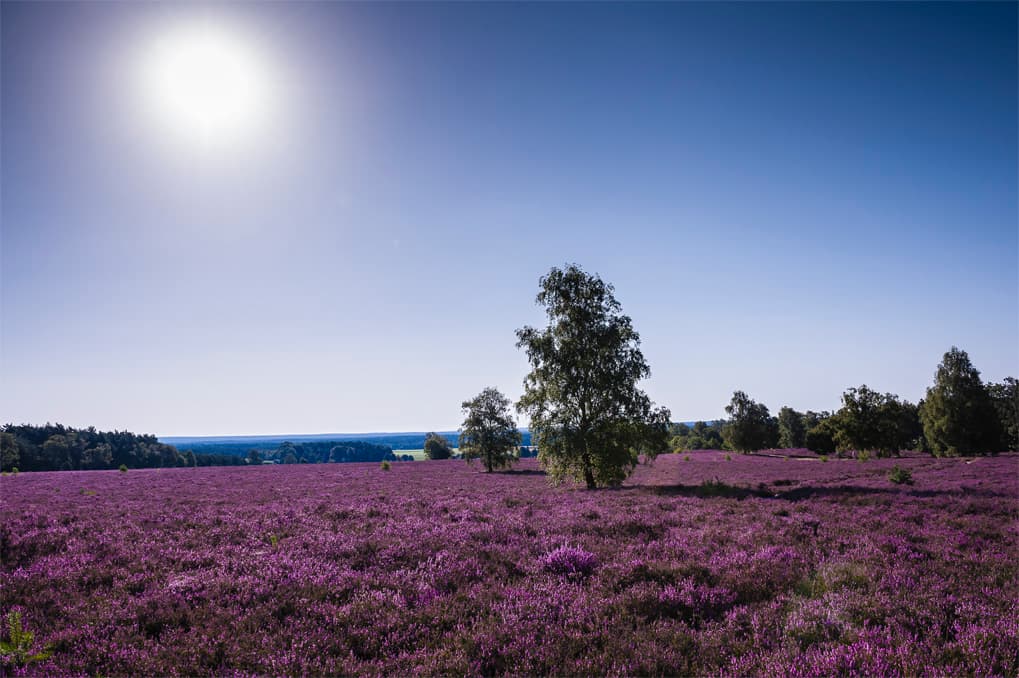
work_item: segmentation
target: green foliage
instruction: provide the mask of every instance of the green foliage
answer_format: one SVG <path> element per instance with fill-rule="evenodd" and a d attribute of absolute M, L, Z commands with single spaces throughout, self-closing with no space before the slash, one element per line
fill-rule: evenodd
<path fill-rule="evenodd" d="M 710 424 L 703 421 L 698 421 L 691 427 L 682 423 L 673 425 L 670 431 L 671 437 L 669 443 L 670 449 L 675 452 L 710 449 L 725 449 L 725 444 L 722 435 L 723 421 L 715 421 Z"/>
<path fill-rule="evenodd" d="M 391 469 L 391 465 L 389 461 L 387 460 L 383 460 L 380 465 L 381 470 L 385 471 L 389 471 Z"/>
<path fill-rule="evenodd" d="M 980 454 L 998 451 L 1002 439 L 1001 422 L 992 397 L 982 383 L 979 371 L 974 368 L 966 352 L 953 346 L 945 355 L 936 372 L 934 385 L 927 390 L 920 414 L 925 440 L 935 456 L 950 456 Z"/>
<path fill-rule="evenodd" d="M 462 402 L 462 409 L 467 416 L 461 426 L 458 444 L 463 457 L 469 462 L 475 459 L 480 459 L 488 473 L 495 469 L 510 467 L 517 458 L 522 437 L 510 412 L 511 402 L 498 390 L 490 387 L 485 389 L 473 399 Z"/>
<path fill-rule="evenodd" d="M 888 479 L 895 484 L 912 484 L 913 482 L 911 473 L 908 469 L 895 465 L 888 474 Z"/>
<path fill-rule="evenodd" d="M 15 436 L 11 433 L 3 430 L 0 434 L 0 470 L 5 472 L 17 467 L 20 462 L 20 446 Z"/>
<path fill-rule="evenodd" d="M 805 415 L 787 406 L 781 408 L 777 417 L 779 433 L 778 447 L 783 448 L 802 448 L 805 444 L 806 428 Z"/>
<path fill-rule="evenodd" d="M 764 404 L 756 403 L 744 391 L 735 391 L 730 402 L 725 409 L 730 418 L 723 428 L 723 435 L 728 448 L 743 453 L 749 453 L 762 449 L 774 447 L 778 441 L 778 422 L 770 416 L 769 410 Z"/>
<path fill-rule="evenodd" d="M 125 473 L 128 472 L 128 468 L 125 464 L 121 464 L 118 469 L 121 473 Z"/>
<path fill-rule="evenodd" d="M 821 462 L 826 463 L 830 460 L 829 459 L 827 455 L 822 455 L 819 457 Z"/>
<path fill-rule="evenodd" d="M 858 461 L 863 462 L 869 461 L 871 458 L 871 452 L 868 450 L 858 450 L 856 457 Z"/>
<path fill-rule="evenodd" d="M 991 383 L 987 385 L 987 391 L 993 403 L 999 419 L 1002 436 L 1001 449 L 1014 451 L 1019 450 L 1019 381 L 1012 377 L 1006 377 L 1001 384 Z"/>
<path fill-rule="evenodd" d="M 176 467 L 185 465 L 185 458 L 175 447 L 161 443 L 155 436 L 135 434 L 125 431 L 101 432 L 94 428 L 76 429 L 57 424 L 47 424 L 43 426 L 5 424 L 0 435 L 0 467 L 8 471 L 15 465 L 29 471 L 117 469 L 121 464 L 133 468 Z M 232 455 L 197 455 L 197 465 L 222 465 L 243 463 L 243 459 Z"/>
<path fill-rule="evenodd" d="M 628 316 L 623 315 L 612 285 L 572 264 L 562 269 L 554 268 L 541 279 L 537 303 L 545 307 L 549 324 L 543 329 L 527 327 L 517 330 L 518 347 L 525 349 L 532 369 L 524 381 L 525 392 L 517 404 L 518 411 L 529 414 L 532 439 L 539 449 L 539 457 L 553 484 L 569 478 L 583 481 L 588 488 L 620 484 L 638 463 L 641 453 L 650 458 L 667 450 L 670 414 L 666 408 L 656 408 L 638 383 L 650 375 L 650 369 L 639 348 L 640 340 Z"/>
<path fill-rule="evenodd" d="M 15 476 L 18 475 L 19 471 L 19 468 L 15 466 L 11 470 L 11 474 Z"/>
<path fill-rule="evenodd" d="M 858 388 L 849 388 L 842 396 L 843 406 L 830 420 L 837 449 L 844 451 L 869 452 L 881 457 L 896 455 L 902 450 L 913 446 L 921 431 L 917 406 L 899 399 L 896 395 L 889 393 L 881 394 L 863 385 Z"/>
<path fill-rule="evenodd" d="M 448 439 L 441 435 L 434 432 L 431 432 L 426 435 L 423 448 L 426 458 L 434 460 L 450 459 L 453 455 L 453 449 L 451 444 Z"/>
<path fill-rule="evenodd" d="M 45 648 L 38 652 L 33 653 L 34 633 L 28 631 L 23 628 L 21 611 L 13 610 L 6 615 L 8 640 L 0 642 L 0 653 L 6 662 L 12 662 L 14 666 L 21 667 L 34 662 L 43 661 L 49 658 L 53 652 Z"/>
<path fill-rule="evenodd" d="M 806 448 L 818 454 L 829 456 L 834 453 L 836 449 L 834 427 L 834 423 L 829 414 L 825 413 L 823 416 L 818 416 L 817 422 L 806 431 L 804 440 Z M 805 419 L 809 424 L 809 419 L 805 415 Z"/>

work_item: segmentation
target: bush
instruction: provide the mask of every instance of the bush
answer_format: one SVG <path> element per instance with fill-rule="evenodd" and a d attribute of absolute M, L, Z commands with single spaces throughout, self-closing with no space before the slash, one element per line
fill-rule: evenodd
<path fill-rule="evenodd" d="M 382 461 L 380 466 L 381 470 L 385 471 L 389 471 L 391 469 L 391 465 L 389 461 L 385 460 L 383 461 Z"/>
<path fill-rule="evenodd" d="M 828 456 L 826 455 L 821 455 L 820 457 L 820 461 L 825 463 L 829 461 Z"/>
<path fill-rule="evenodd" d="M 892 468 L 888 476 L 888 479 L 895 484 L 912 484 L 913 482 L 911 473 L 908 469 L 900 467 L 897 465 Z"/>
<path fill-rule="evenodd" d="M 691 461 L 691 458 L 689 454 L 688 454 L 684 456 L 684 461 Z"/>
<path fill-rule="evenodd" d="M 423 447 L 424 455 L 431 460 L 437 460 L 448 459 L 453 456 L 453 448 L 449 441 L 443 436 L 433 432 L 429 432 L 426 436 Z"/>
<path fill-rule="evenodd" d="M 16 476 L 19 472 L 18 466 L 17 468 L 16 466 L 11 468 L 11 474 Z"/>
<path fill-rule="evenodd" d="M 47 647 L 37 653 L 32 652 L 34 644 L 34 633 L 24 630 L 22 623 L 22 618 L 20 610 L 12 610 L 6 616 L 8 641 L 0 641 L 0 655 L 5 661 L 5 665 L 8 661 L 19 667 L 34 662 L 43 661 L 49 658 L 52 653 Z"/>
<path fill-rule="evenodd" d="M 731 456 L 730 454 L 726 454 L 724 458 L 727 461 L 731 461 Z"/>
<path fill-rule="evenodd" d="M 128 471 L 128 467 L 124 464 L 119 465 L 119 470 L 121 473 L 125 473 Z"/>
<path fill-rule="evenodd" d="M 870 451 L 866 450 L 861 450 L 857 452 L 857 461 L 864 462 L 870 460 L 871 456 Z"/>
<path fill-rule="evenodd" d="M 539 563 L 544 571 L 554 574 L 565 575 L 569 577 L 583 577 L 592 573 L 598 563 L 595 555 L 580 548 L 564 545 L 540 557 Z"/>

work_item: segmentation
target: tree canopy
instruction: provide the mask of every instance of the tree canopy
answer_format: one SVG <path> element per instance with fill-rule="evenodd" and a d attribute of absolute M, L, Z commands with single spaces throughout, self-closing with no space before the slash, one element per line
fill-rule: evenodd
<path fill-rule="evenodd" d="M 531 369 L 524 382 L 525 392 L 517 404 L 518 410 L 529 415 L 532 438 L 539 448 L 539 458 L 554 483 L 570 478 L 584 482 L 588 488 L 620 484 L 638 463 L 640 453 L 652 457 L 667 450 L 670 414 L 666 408 L 657 408 L 638 384 L 650 375 L 650 369 L 639 348 L 640 340 L 629 317 L 623 314 L 612 285 L 572 264 L 554 269 L 540 279 L 536 302 L 545 308 L 549 324 L 545 328 L 523 327 L 517 331 L 518 346 L 526 351 Z"/>
<path fill-rule="evenodd" d="M 1014 451 L 1019 450 L 1019 381 L 1012 377 L 1007 377 L 1000 383 L 994 383 L 988 384 L 987 389 L 998 414 L 1002 436 L 1001 449 Z"/>
<path fill-rule="evenodd" d="M 675 452 L 693 450 L 725 449 L 722 432 L 725 421 L 717 420 L 709 423 L 702 421 L 697 421 L 692 426 L 682 423 L 673 425 L 670 432 L 671 437 L 669 443 L 671 449 Z"/>
<path fill-rule="evenodd" d="M 448 439 L 444 436 L 434 432 L 429 432 L 426 436 L 423 447 L 424 455 L 431 460 L 440 460 L 452 458 L 453 453 L 453 449 L 451 444 Z"/>
<path fill-rule="evenodd" d="M 1002 441 L 1001 424 L 991 396 L 982 383 L 979 372 L 972 364 L 967 353 L 953 346 L 944 356 L 936 372 L 934 385 L 928 388 L 920 414 L 925 438 L 933 453 L 939 456 L 950 456 L 997 452 Z"/>
<path fill-rule="evenodd" d="M 723 429 L 723 435 L 726 443 L 731 450 L 747 453 L 776 446 L 778 439 L 778 422 L 770 416 L 769 410 L 764 404 L 755 402 L 744 391 L 735 391 L 725 410 L 729 418 Z"/>
<path fill-rule="evenodd" d="M 847 389 L 842 396 L 843 406 L 833 417 L 832 423 L 836 445 L 840 451 L 872 452 L 883 457 L 898 455 L 900 450 L 916 448 L 921 434 L 917 407 L 891 393 L 881 394 L 863 385 L 858 388 Z"/>
<path fill-rule="evenodd" d="M 485 389 L 472 399 L 462 403 L 462 408 L 467 417 L 462 424 L 458 443 L 462 456 L 469 462 L 475 459 L 480 459 L 487 472 L 511 466 L 518 456 L 518 450 L 522 437 L 510 412 L 511 402 L 499 390 L 490 387 Z"/>
<path fill-rule="evenodd" d="M 786 406 L 780 409 L 777 419 L 778 423 L 779 435 L 778 446 L 782 448 L 802 448 L 805 443 L 806 427 L 803 414 L 790 407 Z"/>

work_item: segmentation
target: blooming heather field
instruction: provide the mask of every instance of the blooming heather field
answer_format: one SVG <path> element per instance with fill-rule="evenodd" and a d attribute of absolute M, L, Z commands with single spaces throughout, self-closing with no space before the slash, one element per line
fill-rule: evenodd
<path fill-rule="evenodd" d="M 1017 675 L 1019 671 L 1019 533 L 1019 456 L 970 460 L 806 461 L 704 453 L 665 456 L 617 490 L 550 489 L 533 461 L 522 462 L 515 473 L 486 475 L 455 461 L 394 464 L 391 471 L 361 464 L 22 474 L 1 479 L 2 615 L 21 609 L 25 628 L 35 633 L 32 652 L 49 648 L 53 656 L 5 672 L 36 674 L 562 674 Z M 914 485 L 894 485 L 886 477 L 894 463 L 912 470 Z"/>

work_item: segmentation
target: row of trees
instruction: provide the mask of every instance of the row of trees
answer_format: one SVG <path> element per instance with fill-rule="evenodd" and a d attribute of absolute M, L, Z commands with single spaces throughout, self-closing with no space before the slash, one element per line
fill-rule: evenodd
<path fill-rule="evenodd" d="M 936 455 L 981 454 L 1019 448 L 1019 395 L 1014 377 L 999 384 L 984 385 L 966 353 L 954 347 L 946 354 L 924 399 L 915 405 L 890 393 L 878 393 L 865 385 L 845 391 L 838 412 L 800 412 L 784 406 L 774 418 L 767 407 L 738 390 L 726 408 L 727 421 L 671 426 L 669 410 L 655 406 L 637 384 L 651 374 L 629 317 L 622 314 L 611 285 L 573 265 L 553 269 L 541 279 L 536 302 L 545 308 L 548 324 L 543 328 L 525 327 L 517 331 L 518 347 L 525 349 L 531 369 L 524 382 L 524 394 L 516 404 L 517 411 L 529 415 L 531 435 L 542 464 L 554 483 L 573 478 L 590 488 L 621 483 L 640 460 L 673 449 L 725 448 L 745 452 L 778 447 L 789 448 L 806 447 L 823 454 L 854 451 L 889 456 L 906 449 L 928 450 Z M 508 399 L 493 388 L 462 404 L 467 416 L 461 428 L 460 445 L 466 458 L 482 458 L 488 471 L 510 465 L 519 442 Z"/>
<path fill-rule="evenodd" d="M 142 435 L 124 431 L 100 432 L 93 427 L 78 429 L 52 424 L 41 426 L 5 424 L 0 432 L 0 467 L 5 473 L 15 469 L 27 471 L 115 469 L 122 465 L 131 468 L 185 467 L 244 464 L 244 459 L 232 455 L 216 454 L 196 454 L 189 450 L 180 453 L 175 447 L 159 442 L 154 435 Z"/>
<path fill-rule="evenodd" d="M 138 434 L 123 431 L 101 432 L 94 428 L 78 429 L 49 424 L 42 426 L 6 424 L 0 432 L 0 466 L 5 473 L 17 469 L 21 471 L 85 470 L 116 469 L 122 465 L 131 468 L 156 468 L 243 465 L 259 464 L 266 460 L 286 464 L 397 461 L 414 459 L 409 455 L 396 456 L 390 446 L 360 441 L 318 441 L 298 443 L 283 442 L 274 450 L 251 449 L 246 457 L 231 453 L 197 453 L 190 449 L 179 450 L 175 447 L 159 442 L 155 436 Z"/>
<path fill-rule="evenodd" d="M 249 451 L 247 462 L 253 464 L 269 461 L 286 464 L 307 463 L 332 463 L 398 461 L 403 459 L 397 457 L 390 446 L 360 441 L 313 441 L 296 443 L 283 441 L 275 450 L 263 452 L 254 449 Z"/>
<path fill-rule="evenodd" d="M 952 346 L 938 366 L 933 384 L 919 403 L 913 404 L 891 393 L 879 393 L 864 385 L 846 390 L 842 397 L 842 407 L 834 413 L 799 412 L 784 406 L 774 418 L 765 405 L 754 401 L 741 391 L 735 392 L 726 410 L 729 420 L 715 423 L 727 448 L 741 453 L 771 448 L 808 448 L 820 454 L 863 453 L 886 457 L 899 454 L 903 450 L 921 450 L 940 456 L 984 454 L 1019 449 L 1019 381 L 1010 377 L 999 383 L 984 384 L 965 351 Z M 672 439 L 673 447 L 690 446 L 691 436 L 684 430 Z"/>

